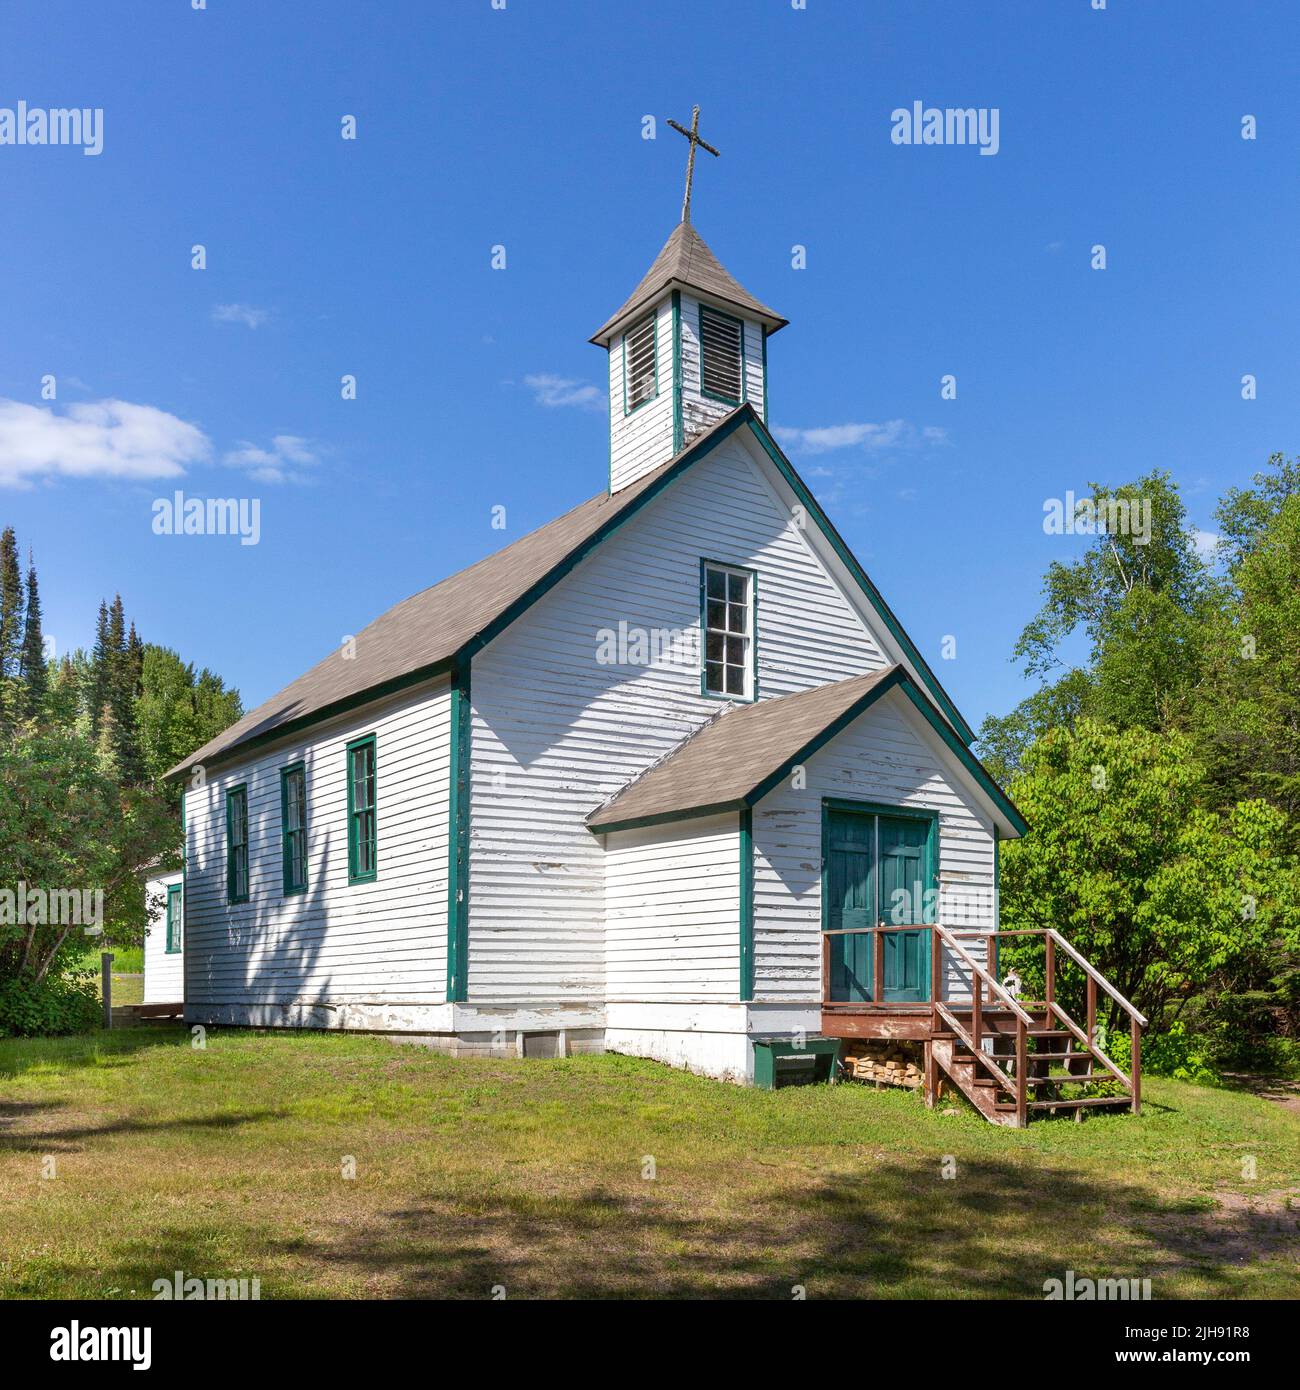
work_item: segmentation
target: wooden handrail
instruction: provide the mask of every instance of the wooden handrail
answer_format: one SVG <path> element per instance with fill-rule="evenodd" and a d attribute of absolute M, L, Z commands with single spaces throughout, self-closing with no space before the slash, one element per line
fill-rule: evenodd
<path fill-rule="evenodd" d="M 1054 929 L 1047 928 L 1043 931 L 1057 945 L 1061 947 L 1080 968 L 1114 999 L 1132 1018 L 1143 1027 L 1147 1026 L 1148 1020 L 1094 967 Z"/>
<path fill-rule="evenodd" d="M 1051 928 L 1013 929 L 944 928 L 940 923 L 889 925 L 882 922 L 868 927 L 832 929 L 822 932 L 823 1008 L 858 1007 L 864 1002 L 880 1005 L 879 1001 L 830 1001 L 830 937 L 873 933 L 873 996 L 883 991 L 883 934 L 923 930 L 931 931 L 931 963 L 930 1002 L 932 1031 L 937 1034 L 941 1020 L 971 1053 L 977 1063 L 993 1075 L 1002 1088 L 1015 1097 L 1016 1123 L 1022 1127 L 1028 1120 L 1029 1063 L 1028 1040 L 1036 1020 L 993 974 L 964 948 L 958 938 L 967 937 L 989 942 L 1002 937 L 1043 936 L 1045 951 L 1045 1000 L 1031 1007 L 1042 1009 L 1049 1029 L 1055 1018 L 1127 1090 L 1134 1114 L 1140 1110 L 1140 1058 L 1141 1032 L 1148 1020 L 1058 932 Z M 1097 993 L 1099 988 L 1130 1016 L 1131 1074 L 1127 1076 L 1095 1041 Z M 1085 972 L 1087 1029 L 1086 1033 L 1056 999 L 1057 947 Z M 996 1013 L 1010 1012 L 1015 1018 L 1015 1071 L 1012 1077 L 982 1049 L 985 1007 Z M 971 970 L 971 996 L 969 1005 L 971 1032 L 962 1025 L 942 997 L 942 947 Z M 933 1085 L 932 1064 L 928 1057 L 927 1085 Z"/>
<path fill-rule="evenodd" d="M 1011 1077 L 983 1050 L 974 1046 L 972 1037 L 946 1007 L 938 1003 L 935 1007 L 937 1013 L 974 1055 L 976 1060 L 994 1075 L 1004 1087 L 1007 1092 L 1014 1095 L 1017 1091 L 1017 1081 Z"/>
<path fill-rule="evenodd" d="M 1079 1026 L 1058 1003 L 1053 1003 L 1052 1011 L 1059 1020 L 1064 1023 L 1073 1035 L 1087 1047 L 1098 1060 L 1124 1085 L 1125 1089 L 1132 1093 L 1134 1086 L 1132 1078 L 1126 1075 Z"/>
<path fill-rule="evenodd" d="M 979 980 L 987 984 L 995 996 L 1016 1015 L 1017 1019 L 1027 1025 L 1032 1025 L 1032 1018 L 990 973 L 965 951 L 947 929 L 935 923 L 933 929 L 937 938 L 965 962 Z"/>

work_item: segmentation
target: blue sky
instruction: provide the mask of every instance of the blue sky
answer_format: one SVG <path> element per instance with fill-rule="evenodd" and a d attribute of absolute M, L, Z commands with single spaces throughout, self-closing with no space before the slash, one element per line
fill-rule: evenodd
<path fill-rule="evenodd" d="M 877 1 L 624 0 L 385 0 L 210 1 L 197 13 L 187 0 L 8 0 L 0 59 L 0 105 L 103 107 L 104 152 L 0 145 L 0 517 L 37 553 L 48 629 L 61 650 L 88 642 L 99 598 L 119 590 L 143 634 L 226 676 L 251 707 L 383 610 L 604 487 L 607 423 L 582 387 L 603 387 L 604 355 L 586 340 L 636 283 L 678 218 L 685 143 L 661 123 L 702 106 L 701 130 L 724 154 L 700 159 L 695 225 L 736 278 L 792 321 L 770 344 L 771 423 L 792 439 L 791 454 L 972 724 L 1027 693 L 1008 656 L 1050 561 L 1077 553 L 1082 541 L 1043 534 L 1043 501 L 1164 465 L 1181 483 L 1196 525 L 1209 530 L 1217 495 L 1296 443 L 1300 99 L 1293 66 L 1300 24 L 1290 1 L 1089 0 Z M 180 486 L 190 495 L 260 497 L 261 543 L 153 535 L 151 502 Z M 891 144 L 890 112 L 913 104 L 998 108 L 1000 150 Z M 357 400 L 340 399 L 342 374 L 357 376 Z M 1241 400 L 1243 374 L 1258 377 L 1258 400 Z M 659 118 L 659 139 L 640 138 L 645 114 Z M 190 269 L 193 244 L 207 247 L 207 270 Z M 507 246 L 508 269 L 490 269 L 495 243 Z M 957 376 L 957 400 L 939 399 L 946 373 Z M 357 117 L 357 140 L 340 139 L 343 115 Z M 1093 244 L 1106 246 L 1107 269 L 1090 269 Z M 807 246 L 807 269 L 791 269 L 793 245 Z M 1258 139 L 1240 138 L 1244 115 L 1257 117 Z M 540 392 L 530 377 L 574 384 Z"/>

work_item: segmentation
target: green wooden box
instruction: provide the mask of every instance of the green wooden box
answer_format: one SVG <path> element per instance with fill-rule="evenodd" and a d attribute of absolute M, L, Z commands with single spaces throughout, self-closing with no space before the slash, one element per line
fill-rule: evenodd
<path fill-rule="evenodd" d="M 821 1037 L 806 1037 L 801 1040 L 789 1037 L 752 1038 L 754 1054 L 754 1086 L 764 1089 L 775 1089 L 783 1086 L 835 1081 L 840 1040 Z"/>

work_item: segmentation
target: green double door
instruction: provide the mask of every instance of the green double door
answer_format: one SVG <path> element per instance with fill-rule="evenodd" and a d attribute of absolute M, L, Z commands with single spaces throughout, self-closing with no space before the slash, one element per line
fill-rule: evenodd
<path fill-rule="evenodd" d="M 937 825 L 933 817 L 889 814 L 878 810 L 826 808 L 824 890 L 827 895 L 826 929 L 835 931 L 876 926 L 921 926 L 933 919 Z M 883 1003 L 926 1002 L 930 984 L 929 931 L 921 930 L 883 933 Z M 855 935 L 830 938 L 830 999 L 844 1002 L 873 1000 L 874 933 L 863 931 Z"/>

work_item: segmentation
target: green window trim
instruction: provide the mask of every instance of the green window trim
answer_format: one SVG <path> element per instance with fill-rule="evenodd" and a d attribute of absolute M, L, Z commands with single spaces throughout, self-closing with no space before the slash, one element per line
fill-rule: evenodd
<path fill-rule="evenodd" d="M 701 557 L 699 574 L 700 612 L 700 651 L 699 662 L 700 692 L 705 698 L 726 700 L 741 703 L 754 703 L 759 697 L 758 665 L 757 661 L 759 608 L 758 573 L 754 568 Z M 707 665 L 708 613 L 708 574 L 710 570 L 731 574 L 742 574 L 748 577 L 748 617 L 749 621 L 748 644 L 748 689 L 741 693 L 708 689 Z"/>
<path fill-rule="evenodd" d="M 181 884 L 168 885 L 166 900 L 166 942 L 165 953 L 176 954 L 181 952 L 183 940 L 182 913 L 183 894 Z"/>
<path fill-rule="evenodd" d="M 699 347 L 699 370 L 700 392 L 703 397 L 734 407 L 741 405 L 746 399 L 745 321 L 701 301 L 699 305 L 697 324 Z M 739 394 L 735 396 L 708 390 L 705 384 L 705 339 L 704 326 L 706 314 L 735 325 L 738 330 L 738 376 Z"/>
<path fill-rule="evenodd" d="M 281 810 L 282 888 L 284 897 L 306 893 L 308 883 L 307 842 L 307 811 L 305 763 L 298 761 L 280 769 Z"/>
<path fill-rule="evenodd" d="M 374 881 L 377 877 L 377 757 L 376 735 L 371 733 L 348 742 L 346 748 L 347 799 L 348 815 L 348 880 L 350 884 Z M 368 794 L 368 804 L 358 804 L 357 794 L 358 771 L 362 772 L 360 781 Z M 368 757 L 368 773 L 365 765 Z"/>
<path fill-rule="evenodd" d="M 241 784 L 227 789 L 225 797 L 226 835 L 226 877 L 227 903 L 234 904 L 247 902 L 250 896 L 249 827 L 247 785 Z"/>
<path fill-rule="evenodd" d="M 624 398 L 624 417 L 631 415 L 657 399 L 660 393 L 660 378 L 658 356 L 658 311 L 654 309 L 625 332 L 622 339 L 623 390 Z M 629 383 L 630 379 L 629 362 L 632 338 L 649 324 L 654 377 L 654 391 L 643 397 L 633 405 L 629 404 Z"/>

